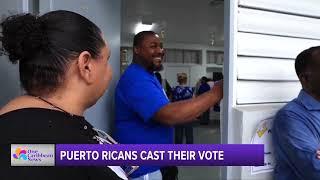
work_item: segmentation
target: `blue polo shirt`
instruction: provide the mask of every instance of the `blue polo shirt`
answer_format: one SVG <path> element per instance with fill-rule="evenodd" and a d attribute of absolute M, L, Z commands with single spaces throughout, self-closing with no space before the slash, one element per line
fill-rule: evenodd
<path fill-rule="evenodd" d="M 169 103 L 169 101 L 161 85 L 156 78 L 154 74 L 147 71 L 140 65 L 132 63 L 126 70 L 120 79 L 117 85 L 115 95 L 115 108 L 116 112 L 115 125 L 115 137 L 118 142 L 124 144 L 173 144 L 173 128 L 169 126 L 163 125 L 153 120 L 153 118 L 156 112 Z M 139 169 L 134 172 L 131 177 L 138 177 L 143 175 L 161 169 L 157 166 L 140 166 Z"/>
<path fill-rule="evenodd" d="M 273 124 L 272 135 L 274 145 L 273 146 L 275 151 L 276 165 L 274 176 L 276 180 L 301 179 L 311 180 L 312 179 L 320 179 L 320 160 L 316 158 L 316 152 L 320 147 L 320 102 L 315 99 L 303 90 L 301 90 L 297 98 L 290 102 L 277 113 Z"/>

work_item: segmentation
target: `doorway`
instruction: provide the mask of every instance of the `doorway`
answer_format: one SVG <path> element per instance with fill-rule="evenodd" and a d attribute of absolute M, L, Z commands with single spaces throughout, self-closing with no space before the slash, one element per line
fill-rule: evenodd
<path fill-rule="evenodd" d="M 166 54 L 164 60 L 164 69 L 161 73 L 162 77 L 168 81 L 171 87 L 177 86 L 177 73 L 185 72 L 188 77 L 188 85 L 194 87 L 199 79 L 204 76 L 213 80 L 215 73 L 223 73 L 224 39 L 224 0 L 164 0 L 160 1 L 154 0 L 130 0 L 122 1 L 121 24 L 121 53 L 123 53 L 121 60 L 121 69 L 125 69 L 132 60 L 132 41 L 138 24 L 142 24 L 151 26 L 151 30 L 158 33 L 163 42 L 164 47 Z M 194 126 L 194 144 L 221 144 L 220 117 L 220 113 L 217 109 L 211 108 L 208 125 L 202 125 L 196 122 Z M 220 167 L 195 167 L 179 167 L 179 180 L 191 180 L 195 179 L 208 180 L 220 179 Z"/>

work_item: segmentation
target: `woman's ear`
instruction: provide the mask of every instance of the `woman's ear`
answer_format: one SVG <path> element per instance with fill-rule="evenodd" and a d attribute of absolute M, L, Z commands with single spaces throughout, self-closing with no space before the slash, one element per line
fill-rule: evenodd
<path fill-rule="evenodd" d="M 87 51 L 84 51 L 79 55 L 77 63 L 80 74 L 80 76 L 86 83 L 91 84 L 92 84 L 94 80 L 93 77 L 93 67 L 92 58 L 91 54 Z"/>

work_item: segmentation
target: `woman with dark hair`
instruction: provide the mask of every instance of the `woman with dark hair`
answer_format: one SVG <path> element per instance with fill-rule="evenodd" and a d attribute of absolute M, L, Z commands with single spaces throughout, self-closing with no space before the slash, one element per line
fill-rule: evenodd
<path fill-rule="evenodd" d="M 9 60 L 13 63 L 19 63 L 19 69 L 21 85 L 25 89 L 25 94 L 12 100 L 6 105 L 0 109 L 0 141 L 1 145 L 0 160 L 1 171 L 0 179 L 83 179 L 122 179 L 115 172 L 115 167 L 10 167 L 10 144 L 64 144 L 73 143 L 88 144 L 101 143 L 101 140 L 91 124 L 86 121 L 83 115 L 85 110 L 94 105 L 104 93 L 112 77 L 112 70 L 108 62 L 110 55 L 110 50 L 103 38 L 100 30 L 93 22 L 78 14 L 67 11 L 53 11 L 38 17 L 30 14 L 22 14 L 9 17 L 1 23 L 2 32 L 1 41 L 5 54 L 9 55 Z"/>

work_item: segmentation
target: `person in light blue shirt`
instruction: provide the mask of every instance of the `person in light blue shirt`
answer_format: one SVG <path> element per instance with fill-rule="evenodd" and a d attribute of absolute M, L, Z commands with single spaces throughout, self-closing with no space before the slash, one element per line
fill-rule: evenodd
<path fill-rule="evenodd" d="M 115 95 L 115 108 L 116 112 L 115 125 L 115 137 L 118 142 L 124 144 L 173 144 L 173 128 L 174 124 L 190 122 L 207 109 L 221 100 L 222 96 L 222 82 L 218 82 L 216 86 L 211 90 L 196 98 L 188 100 L 170 103 L 161 85 L 154 75 L 154 71 L 158 71 L 163 68 L 162 63 L 164 52 L 159 36 L 155 33 L 151 31 L 143 31 L 135 35 L 133 42 L 133 60 L 120 79 L 117 85 Z M 141 166 L 129 176 L 134 180 L 142 180 L 146 179 L 155 180 L 162 180 L 162 175 L 158 166 Z"/>
<path fill-rule="evenodd" d="M 320 46 L 307 49 L 300 53 L 295 60 L 295 66 L 296 72 L 302 86 L 302 89 L 297 98 L 291 101 L 278 112 L 273 123 L 272 133 L 272 137 L 275 153 L 276 165 L 274 174 L 275 180 L 307 179 L 306 180 L 320 179 L 320 161 L 317 157 L 316 153 L 320 146 Z"/>

